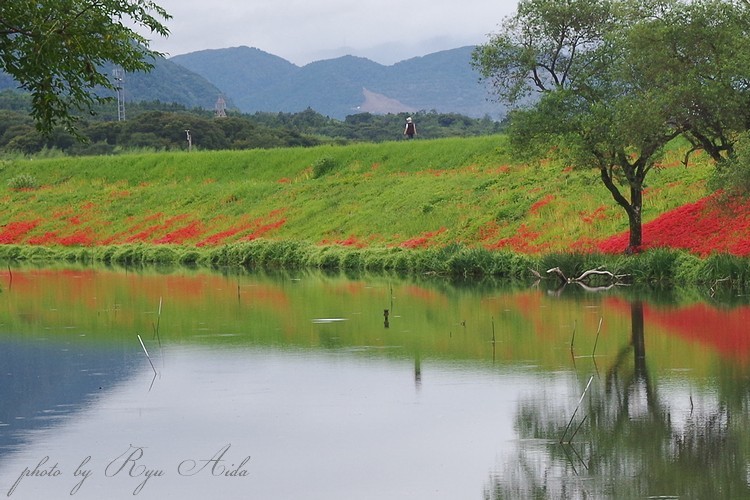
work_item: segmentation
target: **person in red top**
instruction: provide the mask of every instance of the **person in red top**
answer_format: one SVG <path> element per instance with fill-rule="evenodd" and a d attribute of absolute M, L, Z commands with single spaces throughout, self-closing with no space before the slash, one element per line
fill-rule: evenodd
<path fill-rule="evenodd" d="M 409 139 L 413 139 L 417 132 L 416 131 L 416 127 L 411 117 L 407 117 L 406 121 L 406 125 L 404 131 L 404 135 Z"/>

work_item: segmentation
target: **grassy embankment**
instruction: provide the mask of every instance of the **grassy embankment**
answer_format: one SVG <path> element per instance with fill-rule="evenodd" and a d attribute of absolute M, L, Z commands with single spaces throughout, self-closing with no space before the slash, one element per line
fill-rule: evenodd
<path fill-rule="evenodd" d="M 0 257 L 20 259 L 57 259 L 130 263 L 161 262 L 296 266 L 514 276 L 527 274 L 529 267 L 540 269 L 561 265 L 569 274 L 604 263 L 613 271 L 632 272 L 642 279 L 713 280 L 725 276 L 725 269 L 745 280 L 745 260 L 725 256 L 701 259 L 683 251 L 651 250 L 635 258 L 601 255 L 602 242 L 627 230 L 626 214 L 616 206 L 594 171 L 582 171 L 554 162 L 532 165 L 515 163 L 506 151 L 504 136 L 269 150 L 141 154 L 125 156 L 18 160 L 0 162 L 0 190 L 4 199 L 0 216 Z M 661 167 L 649 174 L 643 217 L 645 223 L 686 204 L 706 197 L 705 182 L 711 167 L 703 157 L 687 169 L 679 163 L 683 152 L 677 146 Z"/>

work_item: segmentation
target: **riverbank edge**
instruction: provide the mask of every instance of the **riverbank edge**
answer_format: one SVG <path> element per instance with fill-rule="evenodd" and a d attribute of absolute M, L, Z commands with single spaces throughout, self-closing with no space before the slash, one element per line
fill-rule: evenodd
<path fill-rule="evenodd" d="M 369 247 L 361 248 L 338 245 L 317 245 L 309 242 L 260 240 L 210 247 L 135 244 L 85 247 L 54 247 L 19 245 L 0 245 L 0 259 L 9 262 L 45 262 L 95 263 L 125 265 L 166 265 L 284 269 L 310 268 L 331 271 L 395 272 L 406 275 L 434 274 L 449 277 L 509 279 L 559 278 L 547 271 L 557 267 L 565 277 L 574 278 L 589 270 L 600 269 L 617 276 L 625 283 L 666 286 L 692 286 L 728 288 L 743 292 L 750 284 L 750 259 L 726 254 L 714 254 L 704 259 L 681 249 L 655 249 L 632 255 L 617 255 L 586 253 L 552 253 L 544 255 L 529 255 L 506 251 L 495 251 L 458 244 L 420 249 L 408 249 L 397 247 Z M 593 275 L 592 282 L 599 285 L 613 279 L 608 275 Z"/>

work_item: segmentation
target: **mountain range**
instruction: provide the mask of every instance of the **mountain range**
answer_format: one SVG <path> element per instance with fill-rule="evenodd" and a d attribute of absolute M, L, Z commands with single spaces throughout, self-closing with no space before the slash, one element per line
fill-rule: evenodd
<path fill-rule="evenodd" d="M 199 51 L 173 57 L 169 60 L 188 69 L 214 84 L 242 112 L 299 112 L 309 107 L 322 114 L 341 119 L 348 115 L 363 112 L 381 113 L 426 110 L 458 113 L 474 117 L 499 115 L 499 106 L 488 101 L 489 93 L 479 81 L 479 76 L 470 65 L 472 46 L 443 51 L 385 66 L 362 57 L 346 56 L 313 62 L 301 67 L 259 49 L 243 47 Z"/>
<path fill-rule="evenodd" d="M 154 60 L 154 69 L 149 73 L 126 74 L 124 85 L 125 101 L 158 101 L 213 110 L 222 96 L 229 108 L 245 113 L 264 112 L 299 112 L 309 108 L 333 118 L 343 119 L 348 115 L 365 112 L 377 114 L 423 111 L 455 113 L 478 118 L 486 116 L 500 118 L 504 108 L 490 100 L 490 93 L 470 64 L 473 46 L 451 49 L 405 60 L 386 67 L 363 57 L 347 56 L 313 62 L 300 67 L 282 58 L 256 48 L 242 47 L 205 50 Z M 0 73 L 0 89 L 17 87 L 15 82 Z"/>

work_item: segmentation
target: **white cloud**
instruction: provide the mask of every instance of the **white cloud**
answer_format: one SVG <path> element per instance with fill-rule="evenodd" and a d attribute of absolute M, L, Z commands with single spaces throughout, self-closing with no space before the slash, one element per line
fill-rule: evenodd
<path fill-rule="evenodd" d="M 505 16 L 514 13 L 517 0 L 362 0 L 358 2 L 347 0 L 322 0 L 313 3 L 308 0 L 252 0 L 216 0 L 212 2 L 193 0 L 157 0 L 174 18 L 166 23 L 172 32 L 168 39 L 153 39 L 152 48 L 174 55 L 206 49 L 223 48 L 244 45 L 256 47 L 301 65 L 319 59 L 350 53 L 365 56 L 385 64 L 435 51 L 483 42 Z"/>

